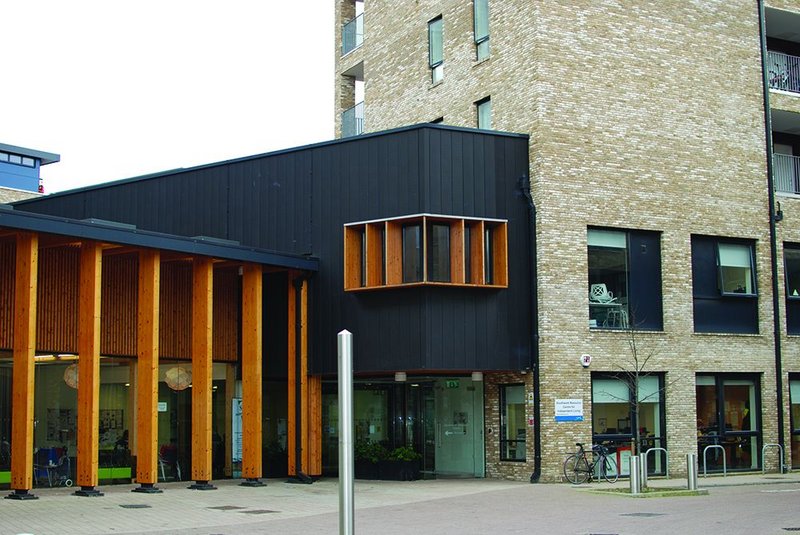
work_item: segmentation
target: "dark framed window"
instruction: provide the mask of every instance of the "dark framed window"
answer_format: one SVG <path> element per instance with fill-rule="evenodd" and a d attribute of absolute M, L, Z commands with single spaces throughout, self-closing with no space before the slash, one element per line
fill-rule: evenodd
<path fill-rule="evenodd" d="M 627 375 L 600 373 L 592 373 L 592 424 L 593 442 L 605 445 L 614 455 L 621 475 L 630 475 L 631 440 L 635 440 L 638 427 L 642 453 L 650 448 L 666 448 L 666 427 L 663 374 L 640 374 L 637 387 L 634 392 L 633 378 Z M 666 457 L 658 450 L 649 457 L 648 473 L 663 474 L 666 470 Z M 633 400 L 637 399 L 638 393 L 638 418 Z"/>
<path fill-rule="evenodd" d="M 488 0 L 474 0 L 474 38 L 476 46 L 476 56 L 477 60 L 483 60 L 489 56 L 489 9 Z"/>
<path fill-rule="evenodd" d="M 695 332 L 740 333 L 758 333 L 757 294 L 754 258 L 754 242 L 750 240 L 693 235 L 691 239 L 692 257 L 694 326 Z"/>
<path fill-rule="evenodd" d="M 432 83 L 436 84 L 443 79 L 443 18 L 439 16 L 428 22 L 429 52 L 429 64 L 431 71 Z"/>
<path fill-rule="evenodd" d="M 759 377 L 751 374 L 697 374 L 696 379 L 696 404 L 698 447 L 698 462 L 703 463 L 704 456 L 708 470 L 723 470 L 723 451 L 725 464 L 728 470 L 754 470 L 760 468 L 761 434 Z"/>
<path fill-rule="evenodd" d="M 785 284 L 786 306 L 786 319 L 787 333 L 792 334 L 800 334 L 800 245 L 792 244 L 784 244 L 784 262 Z"/>
<path fill-rule="evenodd" d="M 421 225 L 417 224 L 403 225 L 402 234 L 402 279 L 404 283 L 422 281 L 422 254 L 421 231 Z"/>
<path fill-rule="evenodd" d="M 660 233 L 651 231 L 636 231 L 615 229 L 589 228 L 587 232 L 589 323 L 590 328 L 605 328 L 655 330 L 663 330 L 663 315 L 661 281 Z"/>
<path fill-rule="evenodd" d="M 484 247 L 484 279 L 486 284 L 492 284 L 494 280 L 494 269 L 493 262 L 494 256 L 493 229 L 487 226 L 484 230 L 484 239 L 483 243 Z"/>
<path fill-rule="evenodd" d="M 477 128 L 482 129 L 492 129 L 492 115 L 491 98 L 487 97 L 475 103 L 477 116 Z"/>
<path fill-rule="evenodd" d="M 427 248 L 427 280 L 439 282 L 449 282 L 451 279 L 450 266 L 450 224 L 433 223 L 428 225 Z"/>
<path fill-rule="evenodd" d="M 500 385 L 500 461 L 517 461 L 524 462 L 526 458 L 526 430 L 525 399 L 525 389 L 524 384 L 512 384 L 508 385 Z"/>

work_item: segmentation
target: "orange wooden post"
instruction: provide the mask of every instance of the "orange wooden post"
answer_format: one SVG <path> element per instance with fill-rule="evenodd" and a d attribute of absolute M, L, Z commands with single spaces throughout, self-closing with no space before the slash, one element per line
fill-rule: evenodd
<path fill-rule="evenodd" d="M 309 417 L 308 419 L 309 409 L 308 358 L 308 347 L 307 328 L 308 324 L 307 309 L 308 281 L 304 279 L 300 288 L 300 325 L 296 327 L 300 329 L 300 401 L 301 427 L 301 451 L 302 459 L 301 472 L 308 474 L 309 460 Z"/>
<path fill-rule="evenodd" d="M 242 320 L 242 427 L 243 431 L 242 474 L 246 481 L 242 485 L 255 486 L 263 484 L 258 481 L 263 472 L 262 459 L 262 319 L 263 281 L 262 266 L 255 264 L 245 264 L 243 272 Z"/>
<path fill-rule="evenodd" d="M 209 490 L 217 488 L 209 483 L 212 473 L 212 325 L 213 287 L 213 265 L 210 258 L 199 257 L 193 261 L 192 318 L 192 478 L 195 482 L 190 488 L 198 490 Z"/>
<path fill-rule="evenodd" d="M 34 359 L 36 336 L 38 243 L 38 234 L 20 233 L 17 235 L 16 254 L 14 308 L 12 408 L 12 428 L 11 445 L 13 454 L 11 460 L 11 487 L 14 491 L 6 498 L 17 499 L 36 499 L 29 491 L 32 487 L 33 443 L 34 375 Z"/>
<path fill-rule="evenodd" d="M 308 447 L 309 455 L 308 464 L 306 470 L 307 474 L 311 476 L 321 476 L 322 470 L 322 387 L 321 376 L 316 375 L 308 376 L 308 414 L 307 419 L 309 423 L 308 438 Z"/>
<path fill-rule="evenodd" d="M 98 451 L 99 435 L 100 331 L 102 250 L 98 243 L 89 241 L 82 244 L 80 255 L 79 268 L 78 369 L 77 452 L 77 483 L 82 488 L 74 493 L 80 496 L 102 496 L 94 487 L 98 484 Z"/>
<path fill-rule="evenodd" d="M 308 365 L 307 309 L 308 281 L 298 274 L 289 276 L 288 301 L 288 398 L 287 439 L 289 475 L 298 477 L 304 482 L 310 482 L 306 473 L 309 466 L 309 400 Z"/>
<path fill-rule="evenodd" d="M 158 476 L 158 415 L 157 411 L 158 395 L 159 345 L 160 251 L 147 249 L 139 252 L 137 343 L 137 362 L 136 403 L 137 419 L 136 426 L 137 482 L 141 485 L 132 491 L 149 493 L 160 492 L 155 486 Z"/>

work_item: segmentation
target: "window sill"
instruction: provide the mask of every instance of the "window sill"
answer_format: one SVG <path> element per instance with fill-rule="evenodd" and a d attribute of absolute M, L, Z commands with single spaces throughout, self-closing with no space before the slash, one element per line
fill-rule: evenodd
<path fill-rule="evenodd" d="M 481 59 L 476 59 L 473 65 L 473 68 L 487 63 L 491 61 L 492 56 L 491 55 Z"/>
<path fill-rule="evenodd" d="M 736 337 L 759 338 L 764 338 L 766 335 L 759 333 L 731 333 L 709 332 L 693 332 L 692 335 L 699 336 L 724 337 Z"/>
<path fill-rule="evenodd" d="M 431 84 L 428 89 L 431 90 L 440 86 L 443 85 L 444 81 L 443 79 L 435 83 L 431 83 Z"/>

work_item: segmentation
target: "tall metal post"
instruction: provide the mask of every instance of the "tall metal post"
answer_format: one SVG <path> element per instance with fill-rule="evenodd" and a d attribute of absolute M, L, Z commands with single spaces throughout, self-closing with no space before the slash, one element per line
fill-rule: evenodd
<path fill-rule="evenodd" d="M 354 535 L 354 472 L 353 415 L 353 380 L 352 357 L 352 335 L 348 330 L 343 330 L 337 334 L 338 342 L 338 402 L 339 424 L 339 535 Z"/>
<path fill-rule="evenodd" d="M 697 453 L 686 453 L 687 475 L 687 489 L 691 491 L 697 490 L 698 482 L 698 476 Z"/>
<path fill-rule="evenodd" d="M 639 463 L 639 457 L 636 455 L 632 455 L 629 460 L 630 464 L 629 474 L 630 478 L 630 492 L 633 496 L 641 493 L 641 483 L 640 479 L 641 475 L 641 471 Z"/>

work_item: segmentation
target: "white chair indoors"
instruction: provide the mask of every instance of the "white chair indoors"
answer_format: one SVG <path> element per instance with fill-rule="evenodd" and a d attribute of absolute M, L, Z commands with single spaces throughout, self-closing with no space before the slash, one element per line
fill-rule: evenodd
<path fill-rule="evenodd" d="M 612 292 L 607 289 L 606 284 L 602 283 L 597 284 L 592 284 L 590 287 L 590 292 L 589 297 L 590 301 L 598 303 L 611 303 L 617 300 L 614 296 Z"/>

